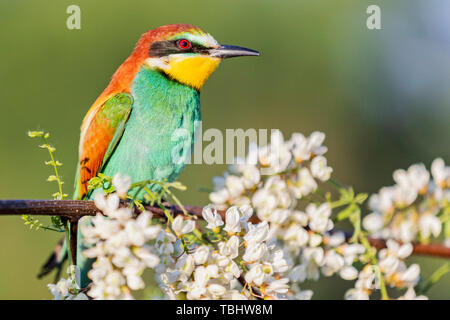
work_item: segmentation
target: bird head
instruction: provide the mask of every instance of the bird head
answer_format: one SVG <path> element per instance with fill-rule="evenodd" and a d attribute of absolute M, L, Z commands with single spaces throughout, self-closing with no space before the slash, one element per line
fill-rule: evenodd
<path fill-rule="evenodd" d="M 180 24 L 172 24 L 163 26 L 149 31 L 140 38 L 136 50 L 142 54 L 143 62 L 147 67 L 152 68 L 164 73 L 171 78 L 179 82 L 200 90 L 210 75 L 218 66 L 223 59 L 241 56 L 258 56 L 260 52 L 242 47 L 227 45 L 220 45 L 211 35 L 192 25 Z"/>

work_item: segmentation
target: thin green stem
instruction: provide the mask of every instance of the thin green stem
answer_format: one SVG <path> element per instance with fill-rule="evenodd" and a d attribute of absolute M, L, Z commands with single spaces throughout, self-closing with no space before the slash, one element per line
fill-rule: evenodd
<path fill-rule="evenodd" d="M 438 268 L 428 279 L 425 283 L 418 291 L 419 294 L 424 294 L 436 283 L 446 274 L 450 272 L 450 262 L 449 264 L 448 262 Z"/>
<path fill-rule="evenodd" d="M 53 152 L 50 147 L 45 148 L 48 150 L 51 159 L 51 163 L 54 169 L 54 171 L 59 190 L 59 195 L 58 200 L 62 200 L 64 197 L 62 186 L 63 182 L 61 181 L 57 167 L 57 164 L 53 155 Z M 47 139 L 44 135 L 42 138 L 45 144 L 46 143 L 47 145 Z"/>

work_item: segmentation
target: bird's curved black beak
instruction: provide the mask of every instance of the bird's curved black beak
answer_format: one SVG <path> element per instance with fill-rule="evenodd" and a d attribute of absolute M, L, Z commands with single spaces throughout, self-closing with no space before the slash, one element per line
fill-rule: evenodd
<path fill-rule="evenodd" d="M 220 47 L 209 50 L 209 55 L 213 57 L 217 57 L 223 59 L 234 57 L 243 56 L 259 56 L 260 54 L 258 51 L 242 47 L 230 45 L 221 45 Z"/>

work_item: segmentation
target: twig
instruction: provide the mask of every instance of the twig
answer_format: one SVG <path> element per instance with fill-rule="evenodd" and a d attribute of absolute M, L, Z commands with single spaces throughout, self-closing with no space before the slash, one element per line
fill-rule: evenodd
<path fill-rule="evenodd" d="M 450 258 L 450 247 L 446 247 L 445 245 L 441 244 L 434 243 L 430 244 L 424 244 L 413 242 L 413 254 L 431 256 L 445 258 Z M 386 247 L 386 241 L 382 239 L 371 238 L 369 237 L 368 239 L 371 245 L 377 249 L 381 249 Z"/>
<path fill-rule="evenodd" d="M 96 207 L 93 201 L 69 200 L 0 200 L 0 216 L 9 215 L 24 215 L 59 216 L 64 217 L 73 221 L 77 221 L 84 216 L 94 216 L 100 212 Z M 427 244 L 413 243 L 414 248 L 413 253 L 418 255 L 422 255 L 446 258 L 450 258 L 450 247 L 447 247 L 442 244 Z M 163 208 L 156 206 L 150 206 L 146 205 L 145 209 L 151 212 L 156 217 L 166 219 Z M 184 206 L 184 208 L 189 214 L 201 219 L 202 207 L 198 206 Z M 368 239 L 371 245 L 379 249 L 386 247 L 386 241 L 382 239 L 369 238 Z M 183 215 L 183 210 L 178 206 L 172 206 L 169 204 L 164 204 L 167 210 L 175 216 L 179 215 Z M 218 211 L 224 219 L 225 211 Z M 123 203 L 124 207 L 127 204 Z"/>

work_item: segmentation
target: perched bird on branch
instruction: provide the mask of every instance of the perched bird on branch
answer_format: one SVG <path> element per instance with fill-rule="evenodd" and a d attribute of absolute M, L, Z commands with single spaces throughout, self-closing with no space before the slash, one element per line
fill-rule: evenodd
<path fill-rule="evenodd" d="M 211 35 L 192 25 L 180 24 L 170 24 L 151 30 L 142 35 L 133 52 L 117 70 L 108 86 L 94 103 L 86 115 L 82 124 L 79 148 L 79 160 L 76 177 L 74 199 L 92 199 L 92 191 L 88 189 L 88 182 L 100 172 L 110 176 L 120 173 L 131 177 L 132 183 L 148 179 L 174 181 L 185 166 L 183 159 L 189 157 L 194 139 L 195 123 L 201 119 L 200 110 L 200 92 L 205 82 L 223 59 L 241 56 L 259 56 L 257 51 L 230 45 L 220 45 Z M 81 271 L 81 286 L 84 287 L 89 281 L 87 274 L 91 262 L 81 255 L 83 240 L 79 232 L 77 263 Z M 50 272 L 53 268 L 62 264 L 65 255 L 53 254 L 41 271 L 41 276 Z"/>

